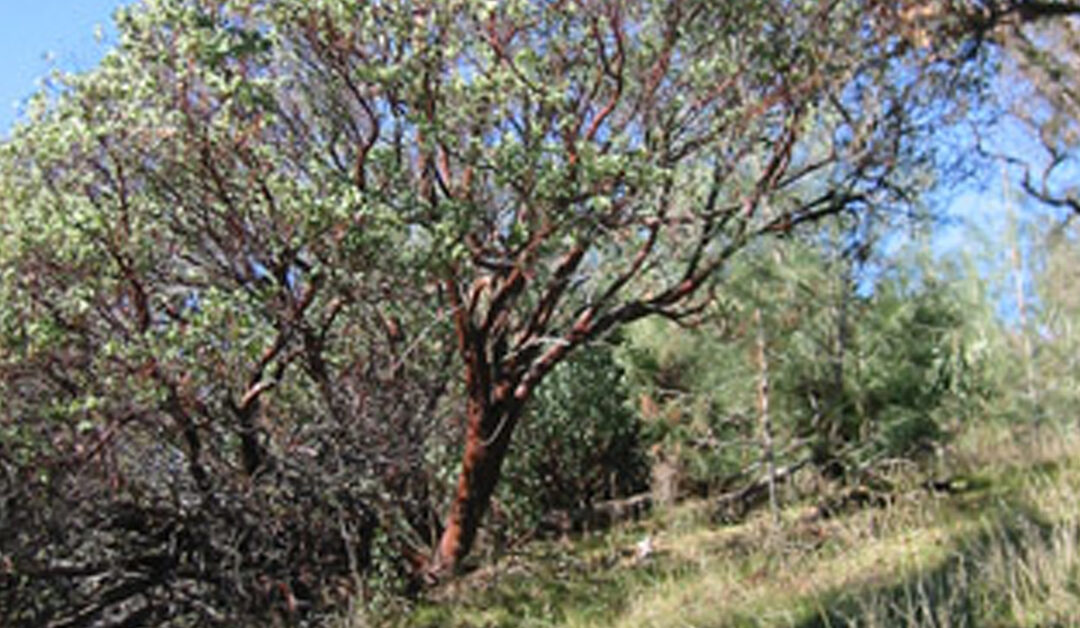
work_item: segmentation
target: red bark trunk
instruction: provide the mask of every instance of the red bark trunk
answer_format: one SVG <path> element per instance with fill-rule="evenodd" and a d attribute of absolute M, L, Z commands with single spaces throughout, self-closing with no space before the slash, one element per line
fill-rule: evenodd
<path fill-rule="evenodd" d="M 509 396 L 509 386 L 504 386 L 499 390 L 505 394 L 493 403 L 486 403 L 487 391 L 480 391 L 484 398 L 470 398 L 468 402 L 468 420 L 464 455 L 456 493 L 445 523 L 430 573 L 436 579 L 459 568 L 461 561 L 471 549 L 481 522 L 499 478 L 512 433 L 521 411 L 521 402 Z"/>

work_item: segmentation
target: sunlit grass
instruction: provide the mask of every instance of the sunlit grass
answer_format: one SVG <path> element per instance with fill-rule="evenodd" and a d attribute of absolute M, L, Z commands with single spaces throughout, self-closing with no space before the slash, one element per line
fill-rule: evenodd
<path fill-rule="evenodd" d="M 536 544 L 437 592 L 434 599 L 384 624 L 413 627 L 484 628 L 501 626 L 595 628 L 762 626 L 1017 626 L 1080 625 L 1080 466 L 1074 463 L 1080 444 L 1074 433 L 1045 431 L 1021 437 L 996 429 L 981 429 L 958 440 L 934 473 L 956 477 L 954 493 L 934 493 L 920 487 L 922 475 L 910 468 L 889 479 L 895 490 L 889 507 L 855 510 L 834 518 L 813 517 L 806 503 L 788 506 L 778 527 L 763 512 L 736 526 L 713 525 L 708 502 L 690 502 L 645 521 L 581 539 Z M 641 562 L 633 557 L 633 545 L 646 534 L 654 539 L 656 554 Z"/>

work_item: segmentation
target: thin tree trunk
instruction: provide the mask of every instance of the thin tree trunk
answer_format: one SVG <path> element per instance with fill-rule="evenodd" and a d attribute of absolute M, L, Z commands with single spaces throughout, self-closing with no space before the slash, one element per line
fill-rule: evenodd
<path fill-rule="evenodd" d="M 773 438 L 769 407 L 769 396 L 770 392 L 768 360 L 767 360 L 765 332 L 760 308 L 756 308 L 754 312 L 754 320 L 757 331 L 757 356 L 759 371 L 758 398 L 763 456 L 767 471 L 767 478 L 770 507 L 774 524 L 778 524 L 780 518 L 776 482 L 776 475 Z"/>
<path fill-rule="evenodd" d="M 1007 165 L 1002 159 L 1001 168 L 1003 198 L 1009 222 L 1010 244 L 1010 256 L 1012 265 L 1018 322 L 1019 325 L 1025 371 L 1025 385 L 1027 396 L 1033 408 L 1038 408 L 1038 395 L 1035 384 L 1035 377 L 1033 365 L 1033 354 L 1027 322 L 1027 310 L 1024 289 L 1024 278 L 1023 257 L 1020 249 L 1019 238 L 1019 225 L 1012 201 Z"/>
<path fill-rule="evenodd" d="M 839 262 L 842 264 L 838 296 L 835 344 L 833 354 L 833 407 L 845 411 L 837 403 L 844 398 L 845 378 L 845 369 L 849 340 L 849 326 L 848 322 L 850 297 L 852 293 L 853 273 L 850 261 L 842 258 Z M 832 455 L 834 447 L 838 446 L 837 440 L 840 435 L 838 423 L 834 420 L 830 428 L 829 454 Z M 862 408 L 855 408 L 861 413 Z"/>
<path fill-rule="evenodd" d="M 831 367 L 831 383 L 825 385 L 824 400 L 818 399 L 812 391 L 810 399 L 817 425 L 815 429 L 821 439 L 816 448 L 816 463 L 828 476 L 837 470 L 835 451 L 843 445 L 842 422 L 838 417 L 847 411 L 844 392 L 846 375 L 845 370 L 849 345 L 849 303 L 852 292 L 853 272 L 849 260 L 839 255 L 838 281 L 834 284 L 832 297 L 833 328 L 830 333 L 829 346 L 822 348 L 823 358 Z M 856 398 L 854 411 L 861 416 L 862 410 Z M 820 405 L 824 401 L 824 411 Z"/>

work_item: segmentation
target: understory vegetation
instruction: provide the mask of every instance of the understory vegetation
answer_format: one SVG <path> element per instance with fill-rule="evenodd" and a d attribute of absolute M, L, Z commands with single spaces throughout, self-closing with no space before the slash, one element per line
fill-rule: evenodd
<path fill-rule="evenodd" d="M 1054 223 L 1051 243 L 1031 256 L 1040 303 L 1025 314 L 1032 336 L 992 311 L 993 281 L 943 277 L 966 266 L 940 261 L 919 271 L 934 295 L 910 293 L 899 313 L 890 287 L 875 289 L 889 324 L 887 339 L 907 346 L 903 353 L 889 353 L 869 335 L 883 324 L 872 319 L 876 298 L 855 298 L 850 358 L 858 363 L 858 347 L 867 342 L 903 381 L 921 404 L 882 405 L 849 442 L 838 438 L 834 456 L 821 457 L 821 442 L 800 438 L 799 399 L 786 406 L 784 386 L 773 389 L 777 510 L 770 509 L 759 424 L 749 420 L 739 432 L 724 413 L 701 414 L 715 399 L 744 400 L 747 417 L 757 417 L 758 367 L 756 352 L 730 340 L 710 344 L 701 326 L 686 331 L 652 323 L 623 337 L 618 351 L 632 404 L 666 389 L 668 402 L 637 413 L 654 465 L 659 447 L 669 452 L 663 467 L 677 456 L 682 484 L 677 503 L 631 514 L 611 527 L 553 530 L 544 540 L 498 549 L 472 573 L 421 600 L 358 616 L 360 624 L 415 627 L 554 626 L 1065 626 L 1080 623 L 1080 465 L 1080 428 L 1076 418 L 1076 377 L 1063 326 L 1070 317 L 1071 290 L 1050 280 L 1074 254 L 1066 230 Z M 849 378 L 851 396 L 874 399 L 877 381 Z M 921 413 L 917 429 L 899 429 L 881 417 Z M 778 349 L 770 364 L 795 383 L 798 373 Z M 725 387 L 716 389 L 704 364 L 719 365 Z M 1013 286 L 1012 263 L 1007 256 L 996 276 Z M 703 447 L 715 424 L 730 430 Z M 742 453 L 744 460 L 719 458 L 716 450 Z M 904 367 L 914 362 L 925 379 L 914 378 Z M 908 269 L 928 262 L 915 260 L 895 267 Z M 917 321 L 926 329 L 900 332 Z M 797 333 L 785 336 L 796 347 Z M 933 348 L 918 350 L 922 339 Z"/>
<path fill-rule="evenodd" d="M 54 75 L 0 150 L 0 625 L 24 627 L 219 626 L 912 626 L 1077 624 L 1080 364 L 1079 205 L 1076 194 L 1078 5 L 1060 1 L 826 1 L 576 0 L 572 1 L 145 0 L 117 12 L 118 43 L 91 72 Z M 968 210 L 949 217 L 943 208 L 966 196 Z"/>
<path fill-rule="evenodd" d="M 887 504 L 842 504 L 842 494 L 808 490 L 774 521 L 764 511 L 737 525 L 715 526 L 710 503 L 695 499 L 663 513 L 604 534 L 539 544 L 495 562 L 386 626 L 698 626 L 1027 626 L 1072 625 L 1080 621 L 1080 607 L 1077 502 L 1080 497 L 1080 471 L 1075 462 L 1080 441 L 1074 425 L 1059 430 L 1006 432 L 996 428 L 974 430 L 952 446 L 949 465 L 937 468 L 936 485 L 911 468 L 891 469 L 892 493 Z M 644 559 L 634 553 L 638 542 L 651 537 L 655 552 Z M 792 485 L 786 492 L 794 499 L 799 490 Z"/>

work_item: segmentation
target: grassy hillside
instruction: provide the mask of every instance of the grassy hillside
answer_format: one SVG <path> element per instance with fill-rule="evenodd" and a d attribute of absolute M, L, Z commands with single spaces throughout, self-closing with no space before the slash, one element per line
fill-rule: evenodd
<path fill-rule="evenodd" d="M 884 470 L 879 479 L 890 489 L 867 495 L 796 483 L 787 490 L 807 496 L 784 509 L 779 525 L 763 512 L 740 524 L 724 526 L 712 523 L 709 503 L 687 503 L 642 522 L 579 539 L 534 543 L 437 591 L 413 609 L 396 609 L 382 624 L 412 628 L 554 627 L 743 626 L 1080 626 L 1080 437 L 1072 431 L 1013 432 L 983 428 L 964 437 L 930 469 L 896 468 Z M 652 555 L 640 560 L 634 548 L 648 536 L 653 546 Z"/>

